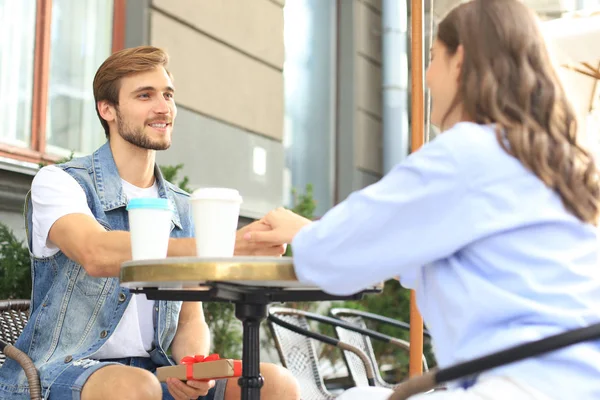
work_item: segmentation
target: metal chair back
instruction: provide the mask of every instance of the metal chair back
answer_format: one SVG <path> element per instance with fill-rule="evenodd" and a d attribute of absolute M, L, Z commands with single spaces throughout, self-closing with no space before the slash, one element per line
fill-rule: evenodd
<path fill-rule="evenodd" d="M 313 340 L 306 336 L 294 332 L 277 324 L 272 320 L 268 320 L 268 325 L 271 331 L 281 362 L 293 375 L 298 380 L 300 388 L 302 400 L 325 400 L 334 399 L 336 396 L 329 392 L 326 388 L 319 369 L 318 359 Z M 271 307 L 268 312 L 275 315 L 280 319 L 306 330 L 310 330 L 309 324 L 306 318 L 300 315 L 291 315 L 282 313 L 278 313 L 276 307 Z"/>
<path fill-rule="evenodd" d="M 365 353 L 371 362 L 374 372 L 374 382 L 376 386 L 391 388 L 395 387 L 396 384 L 389 383 L 384 380 L 380 373 L 376 357 L 372 346 L 372 342 L 370 337 L 359 332 L 355 332 L 340 326 L 335 326 L 335 333 L 340 340 L 355 346 Z M 397 328 L 407 330 L 410 328 L 409 324 L 376 314 L 363 311 L 345 308 L 334 308 L 330 310 L 330 315 L 340 320 L 364 329 L 368 329 L 365 320 L 374 321 L 378 323 L 393 326 Z M 366 377 L 363 363 L 357 362 L 356 357 L 345 352 L 344 355 L 347 366 L 351 376 L 358 385 L 365 381 Z M 404 350 L 408 353 L 410 349 L 410 343 L 401 339 L 389 337 L 389 343 Z M 423 365 L 424 371 L 428 371 L 428 365 L 425 356 L 423 356 Z M 424 336 L 429 336 L 428 332 L 424 330 Z"/>
<path fill-rule="evenodd" d="M 338 338 L 342 341 L 350 344 L 362 350 L 367 356 L 373 366 L 375 381 L 375 385 L 381 387 L 392 388 L 396 386 L 385 382 L 379 371 L 377 360 L 373 348 L 371 340 L 368 336 L 339 327 L 335 327 L 335 332 Z M 344 352 L 344 357 L 349 373 L 357 386 L 367 386 L 367 380 L 366 371 L 361 360 L 352 353 Z M 365 329 L 369 329 L 361 316 L 343 315 L 334 315 L 332 312 L 332 316 Z"/>

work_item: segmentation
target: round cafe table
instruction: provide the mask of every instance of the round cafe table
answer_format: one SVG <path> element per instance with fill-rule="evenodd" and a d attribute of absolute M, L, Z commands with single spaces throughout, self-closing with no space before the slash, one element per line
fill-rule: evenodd
<path fill-rule="evenodd" d="M 259 335 L 260 323 L 266 316 L 268 304 L 275 302 L 322 301 L 359 299 L 368 293 L 380 293 L 383 286 L 377 286 L 350 296 L 336 296 L 328 294 L 316 287 L 298 282 L 291 257 L 238 257 L 220 258 L 172 257 L 164 259 L 129 261 L 122 264 L 120 275 L 121 286 L 128 288 L 134 293 L 143 293 L 151 300 L 232 302 L 235 306 L 235 315 L 242 322 L 243 332 L 242 375 L 238 381 L 241 388 L 243 400 L 260 400 L 260 389 L 263 384 L 263 379 L 260 375 L 260 346 Z"/>

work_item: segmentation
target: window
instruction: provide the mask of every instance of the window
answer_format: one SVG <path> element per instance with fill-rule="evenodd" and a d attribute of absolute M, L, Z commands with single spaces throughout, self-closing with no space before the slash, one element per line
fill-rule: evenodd
<path fill-rule="evenodd" d="M 71 150 L 87 154 L 91 153 L 105 141 L 105 135 L 96 115 L 92 87 L 93 78 L 98 67 L 111 54 L 111 41 L 113 2 L 109 0 L 53 0 L 51 32 L 51 45 L 46 137 L 47 151 L 54 154 L 68 155 Z"/>
<path fill-rule="evenodd" d="M 30 140 L 31 126 L 31 116 L 33 81 L 33 61 L 35 37 L 35 22 L 36 0 L 24 0 L 20 1 L 0 0 L 0 141 L 14 146 L 27 146 Z"/>
<path fill-rule="evenodd" d="M 0 157 L 8 157 L 36 163 L 43 160 L 55 160 L 72 152 L 88 154 L 106 140 L 96 115 L 92 89 L 93 77 L 98 67 L 110 53 L 123 47 L 124 18 L 125 0 L 0 0 Z"/>

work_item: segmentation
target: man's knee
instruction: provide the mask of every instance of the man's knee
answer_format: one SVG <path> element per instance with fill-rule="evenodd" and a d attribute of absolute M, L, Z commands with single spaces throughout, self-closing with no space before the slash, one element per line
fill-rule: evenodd
<path fill-rule="evenodd" d="M 162 387 L 156 377 L 150 372 L 145 369 L 127 366 L 114 365 L 110 365 L 100 369 L 92 374 L 84 385 L 82 392 L 82 400 L 91 400 L 111 398 L 117 398 L 123 400 L 162 400 Z"/>
<path fill-rule="evenodd" d="M 289 370 L 275 364 L 261 363 L 260 368 L 263 376 L 265 380 L 265 384 L 263 388 L 263 393 L 265 394 L 265 398 L 274 398 L 290 400 L 300 399 L 300 393 L 298 383 L 296 379 Z"/>

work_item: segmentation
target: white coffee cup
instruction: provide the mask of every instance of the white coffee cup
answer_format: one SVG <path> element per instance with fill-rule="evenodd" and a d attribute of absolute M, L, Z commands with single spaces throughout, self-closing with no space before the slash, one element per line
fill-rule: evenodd
<path fill-rule="evenodd" d="M 161 198 L 136 198 L 130 200 L 127 206 L 129 221 L 131 238 L 132 256 L 133 260 L 165 258 L 167 255 L 171 226 L 172 211 L 169 200 Z"/>
<path fill-rule="evenodd" d="M 191 203 L 195 229 L 196 248 L 198 257 L 232 257 L 234 252 L 237 226 L 242 198 L 237 190 L 225 188 L 202 188 L 194 191 L 190 199 Z"/>

